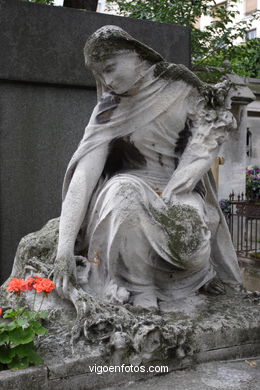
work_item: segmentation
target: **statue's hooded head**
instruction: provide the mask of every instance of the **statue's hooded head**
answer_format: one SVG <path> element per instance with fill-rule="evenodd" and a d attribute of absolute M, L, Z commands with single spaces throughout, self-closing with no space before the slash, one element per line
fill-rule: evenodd
<path fill-rule="evenodd" d="M 156 51 L 135 39 L 122 29 L 120 27 L 111 25 L 107 25 L 102 27 L 99 29 L 89 37 L 84 48 L 85 63 L 87 67 L 92 68 L 95 63 L 102 62 L 110 58 L 114 55 L 120 52 L 128 50 L 131 51 L 135 51 L 142 59 L 150 62 L 151 63 L 156 63 L 164 60 Z"/>
<path fill-rule="evenodd" d="M 87 41 L 84 50 L 85 60 L 86 66 L 92 70 L 96 78 L 99 95 L 106 91 L 112 91 L 118 94 L 122 94 L 134 89 L 142 78 L 148 68 L 152 65 L 164 60 L 159 54 L 149 47 L 135 39 L 119 27 L 115 26 L 104 26 L 91 35 Z"/>

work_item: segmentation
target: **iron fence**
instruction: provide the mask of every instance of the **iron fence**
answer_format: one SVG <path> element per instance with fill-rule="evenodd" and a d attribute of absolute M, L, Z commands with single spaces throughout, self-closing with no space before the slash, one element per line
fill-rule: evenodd
<path fill-rule="evenodd" d="M 244 257 L 260 261 L 260 200 L 257 196 L 252 199 L 250 196 L 246 196 L 242 193 L 236 197 L 234 193 L 230 193 L 229 200 L 225 200 L 225 207 L 220 203 L 226 219 L 230 232 L 233 243 L 237 253 L 240 257 Z"/>

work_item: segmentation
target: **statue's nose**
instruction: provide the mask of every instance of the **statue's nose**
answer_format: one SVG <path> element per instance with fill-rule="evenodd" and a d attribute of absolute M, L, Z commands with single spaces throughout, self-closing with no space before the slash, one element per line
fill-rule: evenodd
<path fill-rule="evenodd" d="M 112 89 L 112 77 L 109 75 L 104 75 L 104 77 L 103 75 L 106 86 L 110 89 Z"/>

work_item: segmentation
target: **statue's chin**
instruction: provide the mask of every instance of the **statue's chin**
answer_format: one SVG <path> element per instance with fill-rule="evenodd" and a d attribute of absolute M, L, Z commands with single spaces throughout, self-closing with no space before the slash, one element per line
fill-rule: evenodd
<path fill-rule="evenodd" d="M 111 91 L 118 95 L 120 95 L 127 94 L 128 92 L 128 90 L 126 89 L 115 88 L 111 88 Z"/>

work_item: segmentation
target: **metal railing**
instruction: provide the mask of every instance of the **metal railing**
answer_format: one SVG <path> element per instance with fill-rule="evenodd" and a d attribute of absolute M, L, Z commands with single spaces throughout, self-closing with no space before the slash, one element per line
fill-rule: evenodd
<path fill-rule="evenodd" d="M 232 240 L 237 253 L 240 257 L 244 257 L 260 261 L 260 199 L 254 197 L 253 199 L 249 196 L 246 197 L 243 193 L 236 197 L 234 193 L 231 193 L 225 208 L 223 211 L 229 228 Z"/>

